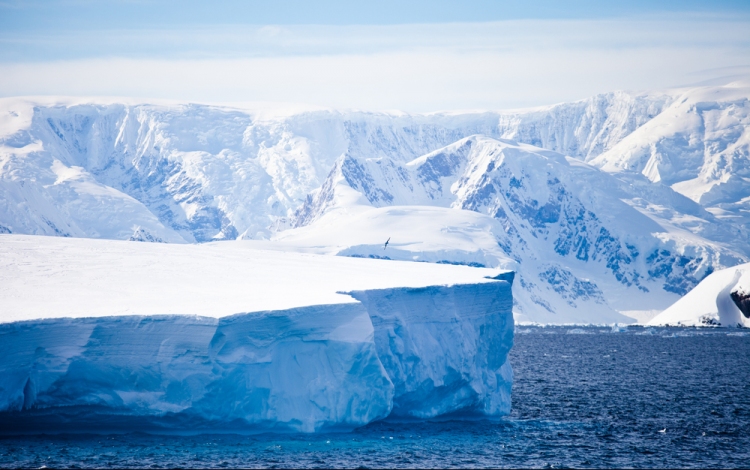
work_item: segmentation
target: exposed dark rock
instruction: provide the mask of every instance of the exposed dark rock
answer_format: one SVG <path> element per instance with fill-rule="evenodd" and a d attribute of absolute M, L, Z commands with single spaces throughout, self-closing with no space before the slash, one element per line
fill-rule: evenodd
<path fill-rule="evenodd" d="M 750 318 L 750 292 L 746 292 L 741 290 L 736 290 L 732 292 L 731 291 L 730 295 L 734 302 L 746 318 Z"/>
<path fill-rule="evenodd" d="M 129 241 L 147 242 L 156 243 L 166 243 L 161 238 L 154 236 L 150 233 L 141 227 L 137 227 L 132 235 L 129 239 Z"/>

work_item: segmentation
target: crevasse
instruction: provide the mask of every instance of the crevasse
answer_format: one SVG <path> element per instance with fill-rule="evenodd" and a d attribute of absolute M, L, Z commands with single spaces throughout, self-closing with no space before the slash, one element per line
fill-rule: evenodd
<path fill-rule="evenodd" d="M 220 319 L 184 315 L 134 316 L 23 321 L 0 325 L 0 432 L 145 430 L 159 432 L 185 432 L 218 431 L 249 432 L 272 430 L 311 432 L 334 429 L 351 429 L 389 416 L 428 418 L 450 413 L 477 416 L 499 416 L 509 413 L 512 372 L 507 356 L 513 342 L 512 287 L 506 280 L 486 283 L 354 291 L 349 294 L 360 302 L 238 314 Z"/>

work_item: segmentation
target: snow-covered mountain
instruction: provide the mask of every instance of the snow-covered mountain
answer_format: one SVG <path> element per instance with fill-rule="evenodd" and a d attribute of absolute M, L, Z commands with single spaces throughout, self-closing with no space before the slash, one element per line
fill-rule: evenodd
<path fill-rule="evenodd" d="M 528 319 L 623 318 L 615 313 L 664 309 L 712 271 L 743 262 L 750 256 L 747 117 L 750 86 L 739 84 L 643 93 L 612 92 L 577 102 L 519 111 L 448 113 L 421 115 L 318 109 L 273 111 L 191 104 L 143 104 L 97 99 L 8 98 L 0 100 L 0 232 L 172 242 L 199 242 L 233 238 L 277 240 L 268 247 L 362 256 L 373 256 L 521 268 L 520 279 L 530 288 L 516 296 Z M 387 256 L 377 252 L 386 238 L 396 235 Z"/>
<path fill-rule="evenodd" d="M 573 158 L 533 146 L 473 135 L 404 164 L 387 158 L 366 159 L 346 155 L 339 160 L 321 189 L 314 193 L 297 213 L 297 226 L 311 225 L 307 232 L 322 233 L 336 220 L 362 225 L 358 218 L 337 216 L 333 221 L 326 213 L 355 213 L 357 206 L 392 207 L 392 211 L 412 211 L 415 206 L 433 206 L 476 212 L 495 222 L 475 220 L 475 224 L 494 237 L 494 246 L 475 244 L 474 251 L 486 254 L 474 258 L 503 260 L 508 257 L 518 262 L 519 277 L 516 290 L 516 309 L 523 319 L 547 322 L 586 321 L 594 310 L 602 321 L 625 320 L 613 311 L 639 311 L 665 308 L 715 269 L 740 263 L 750 248 L 731 226 L 726 225 L 692 201 L 665 187 L 633 175 L 621 180 Z M 392 243 L 412 242 L 420 233 L 405 234 L 392 228 Z M 456 230 L 448 217 L 442 217 L 443 226 L 470 236 L 470 230 Z M 293 230 L 277 237 L 289 243 L 295 236 Z M 495 266 L 509 267 L 502 260 Z M 296 236 L 302 242 L 309 235 Z M 440 213 L 430 215 L 440 220 Z"/>
<path fill-rule="evenodd" d="M 664 111 L 675 99 L 675 91 L 636 93 L 629 93 L 620 91 L 598 95 L 580 101 L 526 110 L 504 112 L 500 114 L 498 124 L 499 136 L 551 150 L 587 161 L 610 149 L 637 129 Z"/>
<path fill-rule="evenodd" d="M 165 241 L 204 241 L 237 237 L 266 238 L 285 225 L 287 219 L 301 204 L 308 193 L 320 185 L 339 156 L 347 152 L 373 157 L 385 155 L 407 161 L 473 133 L 496 133 L 497 115 L 489 114 L 415 116 L 326 110 L 277 116 L 237 109 L 199 105 L 128 105 L 120 103 L 0 99 L 0 225 L 3 232 L 129 239 L 137 227 Z"/>
<path fill-rule="evenodd" d="M 676 95 L 674 101 L 659 114 L 610 148 L 589 161 L 607 172 L 632 172 L 641 173 L 654 182 L 661 182 L 697 202 L 720 218 L 732 220 L 743 230 L 745 238 L 750 237 L 750 140 L 750 84 L 736 83 L 727 86 L 692 89 Z"/>
<path fill-rule="evenodd" d="M 508 138 L 542 147 L 584 160 L 609 172 L 639 172 L 655 182 L 661 182 L 699 203 L 718 217 L 730 219 L 750 237 L 750 167 L 750 81 L 738 81 L 723 86 L 697 87 L 636 94 L 619 92 L 599 95 L 587 100 L 501 115 L 499 124 L 501 137 Z"/>

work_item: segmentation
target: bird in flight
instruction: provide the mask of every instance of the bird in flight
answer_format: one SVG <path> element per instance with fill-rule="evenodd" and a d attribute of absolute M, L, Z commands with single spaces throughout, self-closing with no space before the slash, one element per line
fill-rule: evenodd
<path fill-rule="evenodd" d="M 389 243 L 390 239 L 390 236 L 386 242 L 385 242 L 384 246 L 384 250 L 386 249 Z"/>

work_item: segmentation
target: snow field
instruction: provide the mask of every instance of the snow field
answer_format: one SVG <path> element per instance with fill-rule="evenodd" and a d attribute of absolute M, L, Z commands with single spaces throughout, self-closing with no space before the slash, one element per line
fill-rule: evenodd
<path fill-rule="evenodd" d="M 150 243 L 16 235 L 0 235 L 0 322 L 7 322 L 46 318 L 181 314 L 217 318 L 243 312 L 277 310 L 324 304 L 352 303 L 357 301 L 342 292 L 367 289 L 492 282 L 484 277 L 497 275 L 498 269 L 478 269 L 469 267 L 323 256 L 314 254 L 258 250 L 250 242 L 236 241 L 195 245 Z"/>

